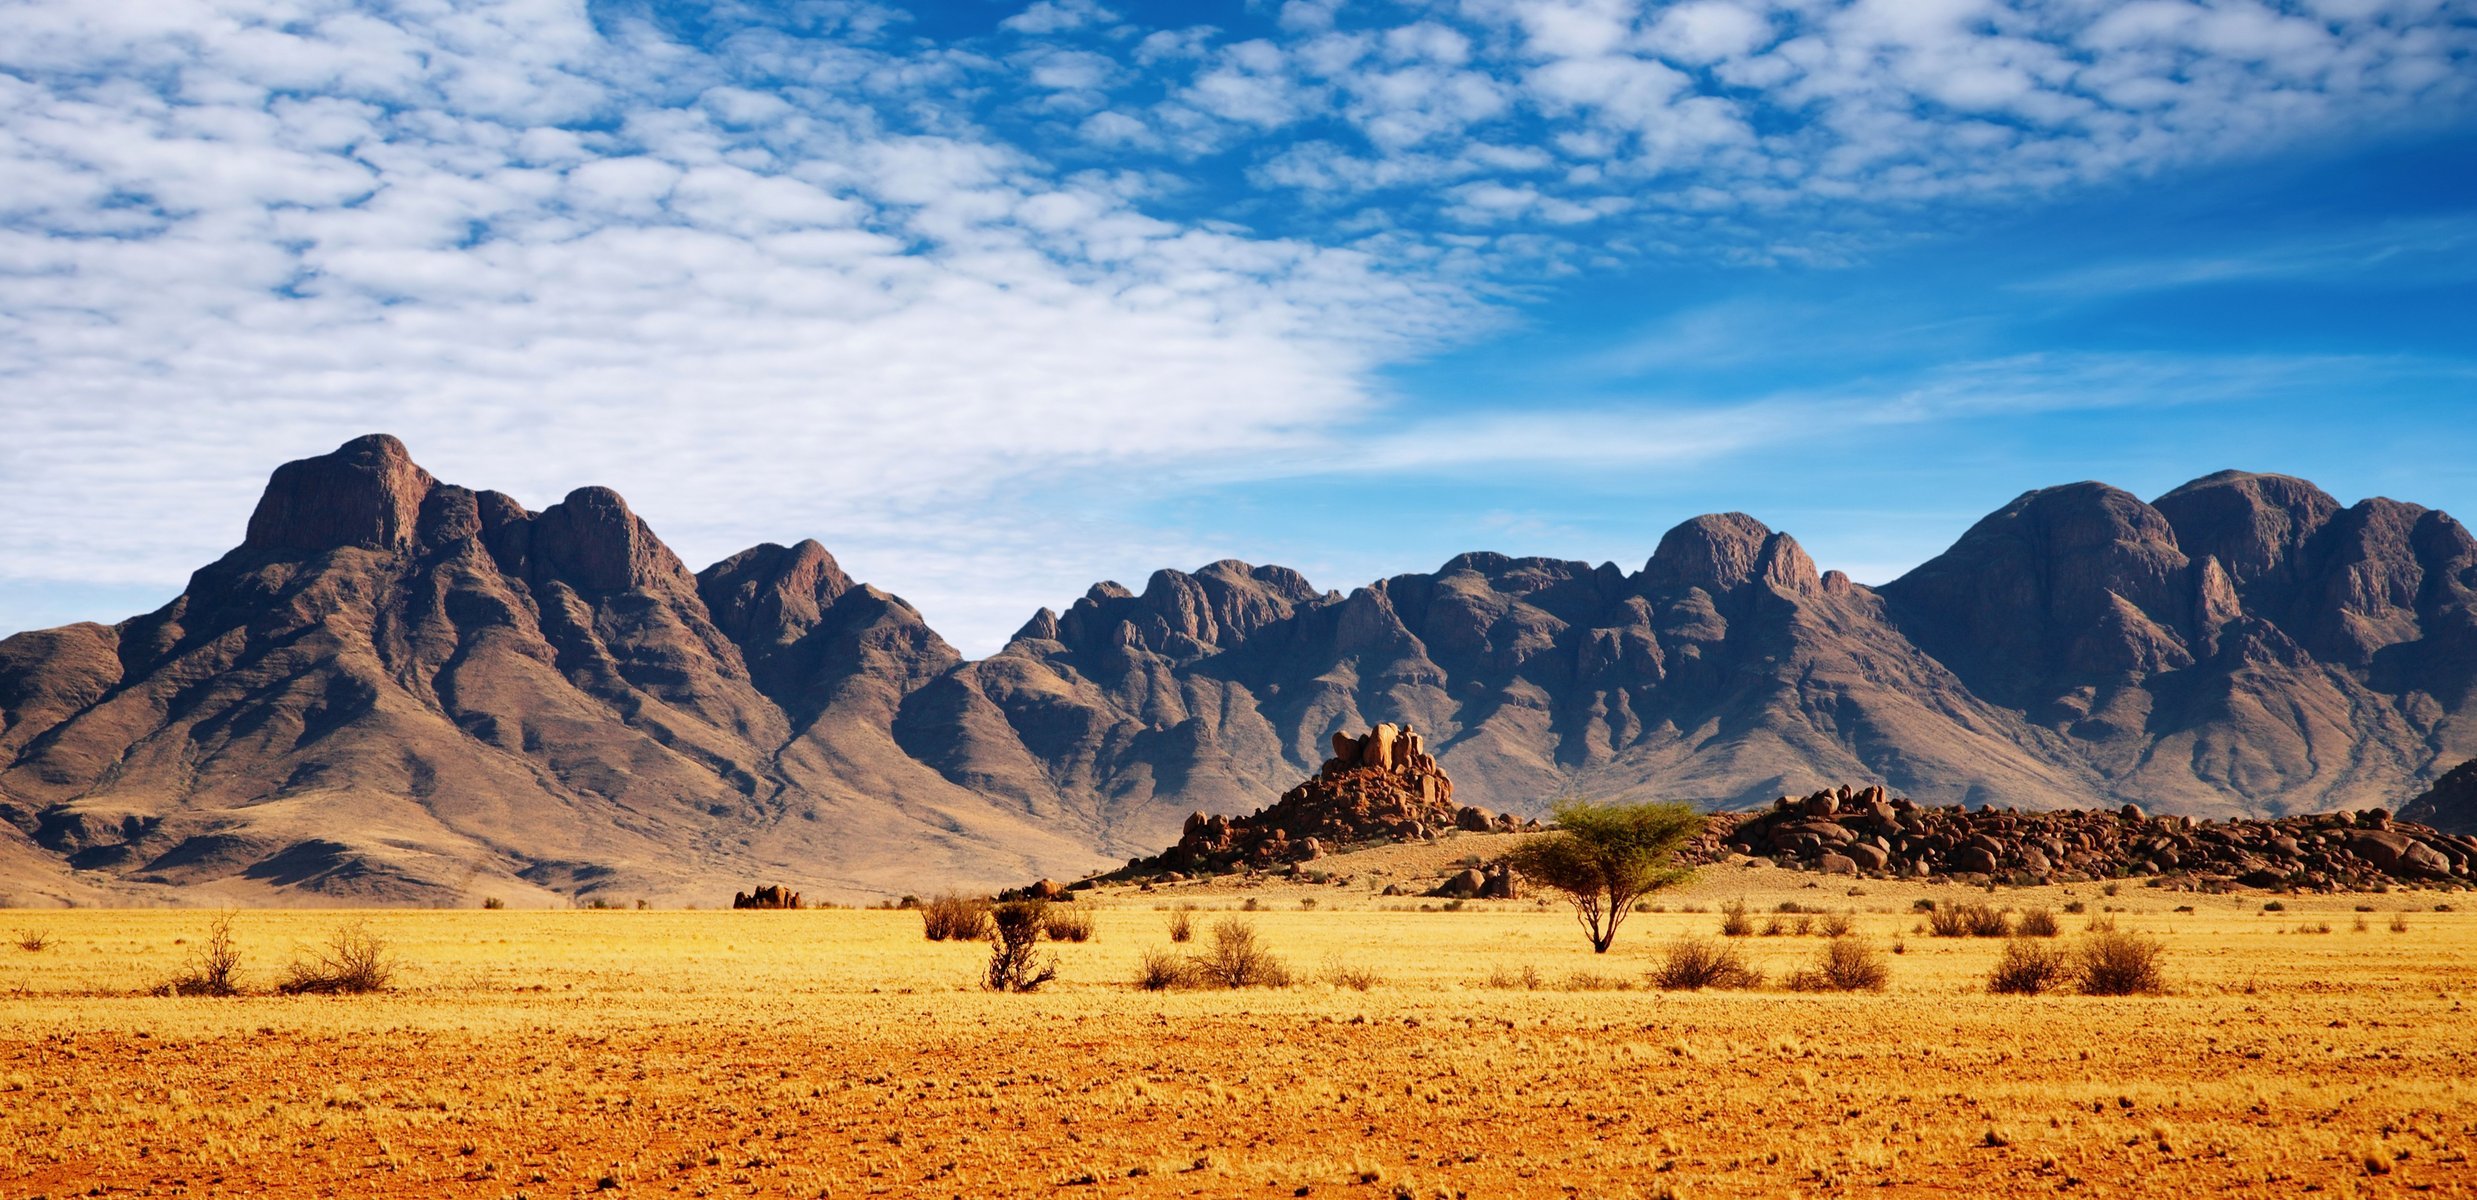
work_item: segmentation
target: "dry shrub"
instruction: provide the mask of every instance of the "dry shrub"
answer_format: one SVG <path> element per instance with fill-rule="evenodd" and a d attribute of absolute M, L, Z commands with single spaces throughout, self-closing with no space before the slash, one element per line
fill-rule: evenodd
<path fill-rule="evenodd" d="M 2063 982 L 2070 966 L 2070 956 L 2063 948 L 2042 943 L 2027 935 L 2008 940 L 1989 978 L 1988 990 L 1996 994 L 2035 995 L 2051 990 Z"/>
<path fill-rule="evenodd" d="M 1150 949 L 1140 958 L 1136 984 L 1139 989 L 1149 991 L 1162 991 L 1191 985 L 1193 981 L 1190 965 L 1186 958 L 1166 950 Z"/>
<path fill-rule="evenodd" d="M 1194 931 L 1193 910 L 1191 905 L 1172 912 L 1168 919 L 1168 935 L 1172 942 L 1182 944 L 1191 940 Z"/>
<path fill-rule="evenodd" d="M 990 956 L 983 983 L 988 990 L 1003 992 L 1030 992 L 1056 977 L 1055 958 L 1042 959 L 1035 950 L 1047 922 L 1047 904 L 1040 901 L 1016 901 L 994 906 L 988 913 Z"/>
<path fill-rule="evenodd" d="M 1053 941 L 1087 942 L 1093 939 L 1096 930 L 1095 915 L 1091 909 L 1069 905 L 1052 905 L 1046 911 L 1044 928 L 1047 936 Z"/>
<path fill-rule="evenodd" d="M 2159 941 L 2138 933 L 2118 932 L 2111 929 L 2088 933 L 2074 952 L 2072 967 L 2080 992 L 2096 996 L 2119 996 L 2162 993 L 2166 988 L 2161 963 L 2165 948 Z"/>
<path fill-rule="evenodd" d="M 240 957 L 231 932 L 232 914 L 223 912 L 212 923 L 207 939 L 191 952 L 182 973 L 161 986 L 158 990 L 168 995 L 229 997 L 241 994 L 234 977 Z"/>
<path fill-rule="evenodd" d="M 1767 918 L 1759 933 L 1764 937 L 1774 937 L 1783 935 L 1786 931 L 1786 926 L 1782 919 L 1776 916 Z"/>
<path fill-rule="evenodd" d="M 1824 936 L 1837 938 L 1851 935 L 1854 931 L 1854 915 L 1846 912 L 1827 914 L 1821 919 L 1820 931 Z"/>
<path fill-rule="evenodd" d="M 2020 914 L 2014 930 L 2018 936 L 2029 937 L 2050 938 L 2059 936 L 2061 932 L 2060 923 L 2052 911 L 2042 907 L 2029 909 Z"/>
<path fill-rule="evenodd" d="M 1381 983 L 1381 979 L 1372 969 L 1335 962 L 1328 963 L 1323 973 L 1324 981 L 1337 988 L 1345 988 L 1362 992 L 1368 991 Z"/>
<path fill-rule="evenodd" d="M 1737 947 L 1687 936 L 1672 942 L 1666 949 L 1658 966 L 1649 972 L 1650 982 L 1661 990 L 1752 989 L 1761 986 L 1761 974 L 1749 965 Z"/>
<path fill-rule="evenodd" d="M 355 921 L 338 927 L 323 947 L 313 948 L 287 965 L 286 976 L 276 989 L 283 994 L 365 994 L 386 989 L 398 965 L 388 952 L 388 944 L 363 922 Z"/>
<path fill-rule="evenodd" d="M 1786 986 L 1795 991 L 1882 991 L 1888 981 L 1889 967 L 1882 955 L 1859 938 L 1835 938 L 1826 943 L 1812 966 L 1795 971 L 1785 980 Z"/>
<path fill-rule="evenodd" d="M 1213 924 L 1211 946 L 1193 958 L 1193 971 L 1205 985 L 1234 989 L 1253 987 L 1287 987 L 1293 982 L 1289 970 L 1261 944 L 1252 924 L 1237 918 L 1227 918 Z"/>
<path fill-rule="evenodd" d="M 1589 971 L 1576 971 L 1567 977 L 1562 990 L 1574 992 L 1632 991 L 1631 981 L 1621 977 L 1606 975 Z"/>
<path fill-rule="evenodd" d="M 1744 937 L 1754 932 L 1747 904 L 1742 899 L 1723 904 L 1721 910 L 1723 917 L 1720 933 L 1726 937 Z"/>
<path fill-rule="evenodd" d="M 38 929 L 21 929 L 17 931 L 16 944 L 20 949 L 30 952 L 40 952 L 54 943 L 52 936 L 46 931 Z"/>
<path fill-rule="evenodd" d="M 1927 931 L 1934 937 L 1955 938 L 1967 936 L 1968 922 L 1963 909 L 1969 906 L 1943 905 L 1928 911 Z"/>
<path fill-rule="evenodd" d="M 1540 990 L 1545 984 L 1536 967 L 1526 963 L 1518 972 L 1502 966 L 1494 967 L 1482 986 L 1497 990 Z"/>
<path fill-rule="evenodd" d="M 976 897 L 966 897 L 949 893 L 934 898 L 921 908 L 925 937 L 931 941 L 977 941 L 987 934 L 991 905 L 988 900 Z"/>
<path fill-rule="evenodd" d="M 2013 930 L 2009 915 L 1984 905 L 1960 905 L 1969 937 L 2000 938 L 2012 936 Z"/>
<path fill-rule="evenodd" d="M 2404 913 L 2395 913 L 2388 925 L 2389 930 L 2396 933 L 2405 933 L 2410 929 Z"/>

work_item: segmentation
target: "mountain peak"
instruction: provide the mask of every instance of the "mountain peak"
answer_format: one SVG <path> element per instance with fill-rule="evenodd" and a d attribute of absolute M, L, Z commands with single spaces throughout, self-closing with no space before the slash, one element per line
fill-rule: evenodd
<path fill-rule="evenodd" d="M 265 552 L 311 554 L 348 547 L 393 551 L 409 546 L 415 534 L 422 505 L 437 481 L 412 461 L 402 441 L 387 434 L 372 434 L 348 441 L 330 454 L 288 462 L 277 468 L 249 521 L 244 546 Z"/>
<path fill-rule="evenodd" d="M 1787 592 L 1811 595 L 1822 590 L 1815 563 L 1789 535 L 1777 533 L 1748 514 L 1733 512 L 1698 516 L 1676 526 L 1664 534 L 1642 573 L 1644 584 L 1653 589 L 1701 588 L 1715 594 L 1731 592 L 1759 579 Z"/>

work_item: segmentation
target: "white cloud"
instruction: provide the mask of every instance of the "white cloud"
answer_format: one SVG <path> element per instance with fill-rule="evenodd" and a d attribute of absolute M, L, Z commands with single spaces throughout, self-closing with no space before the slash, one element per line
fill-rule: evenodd
<path fill-rule="evenodd" d="M 1065 179 L 1015 148 L 970 134 L 888 130 L 874 88 L 903 64 L 878 61 L 854 92 L 762 91 L 730 81 L 741 64 L 597 37 L 574 7 L 550 5 L 374 19 L 344 11 L 174 9 L 80 20 L 88 5 L 9 4 L 0 25 L 0 175 L 14 180 L 0 237 L 0 369 L 11 436 L 0 449 L 0 537 L 7 581 L 174 582 L 233 542 L 268 468 L 378 427 L 401 434 L 442 478 L 512 491 L 537 507 L 586 482 L 613 482 L 694 562 L 763 538 L 823 537 L 861 569 L 895 577 L 957 636 L 984 648 L 1024 615 L 987 608 L 992 575 L 1071 595 L 1086 568 L 1003 497 L 1078 472 L 1163 470 L 1197 457 L 1268 452 L 1368 409 L 1367 366 L 1475 317 L 1479 306 L 1453 285 L 1395 274 L 1360 252 L 1178 225 L 1143 215 L 1107 177 Z M 146 87 L 93 69 L 132 59 L 161 71 Z M 492 61 L 509 29 L 533 40 L 527 53 Z M 1092 521 L 1086 541 L 1125 538 L 1125 528 Z M 588 96 L 598 119 L 558 129 Z M 268 97 L 310 85 L 341 95 Z"/>

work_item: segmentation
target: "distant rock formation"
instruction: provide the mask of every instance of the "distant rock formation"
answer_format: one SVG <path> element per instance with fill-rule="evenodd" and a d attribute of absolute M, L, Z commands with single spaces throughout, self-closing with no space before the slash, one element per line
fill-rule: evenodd
<path fill-rule="evenodd" d="M 759 886 L 754 892 L 735 893 L 732 906 L 734 910 L 748 909 L 795 910 L 803 907 L 800 893 L 775 885 Z"/>
<path fill-rule="evenodd" d="M 1361 736 L 1335 731 L 1329 740 L 1333 753 L 1314 777 L 1285 792 L 1276 803 L 1252 815 L 1236 818 L 1197 812 L 1188 819 L 1180 842 L 1158 856 L 1131 861 L 1124 874 L 1207 873 L 1311 861 L 1342 847 L 1373 842 L 1421 840 L 1448 829 L 1510 831 L 1524 826 L 1519 819 L 1453 803 L 1453 783 L 1426 750 L 1423 735 L 1410 726 L 1379 723 Z"/>
<path fill-rule="evenodd" d="M 1967 877 L 2036 884 L 2159 875 L 2193 888 L 2222 884 L 2311 892 L 2352 891 L 2401 884 L 2449 888 L 2477 888 L 2477 839 L 2395 819 L 2382 810 L 2261 820 L 2199 821 L 2180 816 L 2149 816 L 2131 804 L 2112 811 L 1977 809 L 1920 806 L 1877 787 L 1841 787 L 1798 798 L 1784 796 L 1758 815 L 1719 814 L 1686 859 L 1707 862 L 1733 851 L 1825 873 L 1892 878 Z"/>

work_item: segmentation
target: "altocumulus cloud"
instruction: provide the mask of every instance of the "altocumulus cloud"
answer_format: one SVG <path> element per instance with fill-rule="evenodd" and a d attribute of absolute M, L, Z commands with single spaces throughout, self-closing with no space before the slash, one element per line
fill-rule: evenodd
<path fill-rule="evenodd" d="M 580 481 L 614 482 L 695 562 L 763 537 L 822 536 L 980 647 L 1022 616 L 1023 595 L 989 596 L 988 578 L 1070 591 L 1099 545 L 1189 555 L 1178 538 L 1023 502 L 1071 477 L 1112 474 L 1158 490 L 1244 462 L 1318 463 L 1393 402 L 1369 382 L 1374 369 L 1489 326 L 1521 282 L 1609 255 L 1813 253 L 1829 210 L 1997 197 L 2059 188 L 2467 100 L 2471 31 L 2465 10 L 2436 3 L 1782 3 L 1495 0 L 1348 7 L 1294 0 L 1245 30 L 1143 25 L 1090 0 L 1042 0 L 968 40 L 923 39 L 888 9 L 820 3 L 780 18 L 725 11 L 692 36 L 645 17 L 553 0 L 362 5 L 310 0 L 0 1 L 0 491 L 0 581 L 163 584 L 230 542 L 266 467 L 377 427 L 400 433 L 443 476 L 545 502 Z"/>

